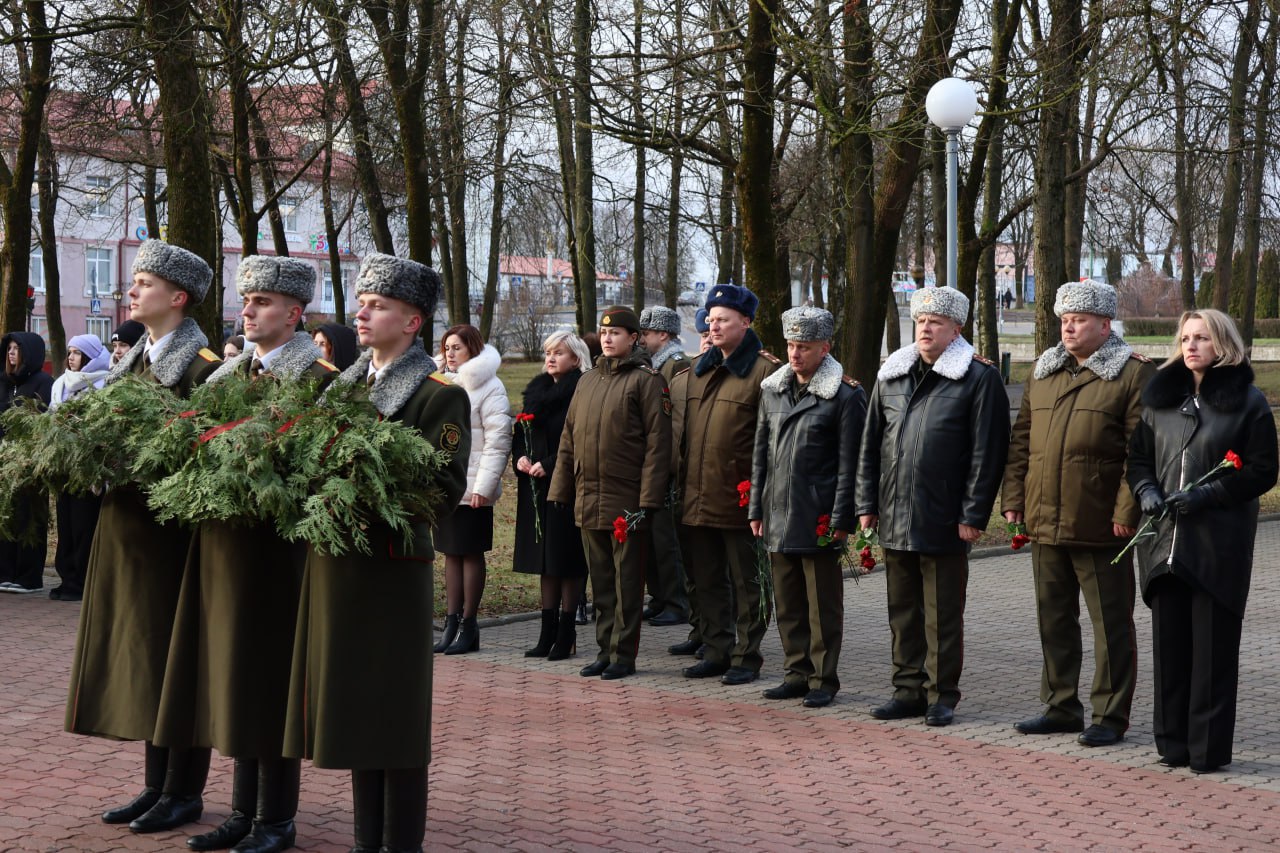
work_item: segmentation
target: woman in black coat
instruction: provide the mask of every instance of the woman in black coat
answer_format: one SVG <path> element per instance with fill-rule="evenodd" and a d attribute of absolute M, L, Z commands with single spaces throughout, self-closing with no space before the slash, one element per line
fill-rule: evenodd
<path fill-rule="evenodd" d="M 1260 496 L 1276 485 L 1279 466 L 1275 422 L 1264 395 L 1256 388 L 1241 337 L 1230 317 L 1212 309 L 1184 313 L 1179 324 L 1178 353 L 1166 362 L 1143 390 L 1144 415 L 1132 438 L 1126 478 L 1144 513 L 1154 518 L 1153 534 L 1140 539 L 1137 548 L 1143 598 L 1152 610 L 1155 690 L 1154 734 L 1162 765 L 1189 766 L 1196 773 L 1212 772 L 1231 762 L 1242 623 L 1250 581 Z M 1223 466 L 1224 460 L 1236 457 L 1239 465 Z"/>
<path fill-rule="evenodd" d="M 566 658 L 575 652 L 576 636 L 574 613 L 587 567 L 572 507 L 547 503 L 547 495 L 568 409 L 583 369 L 591 365 L 586 343 L 569 332 L 555 332 L 544 341 L 544 370 L 527 385 L 523 397 L 523 410 L 515 422 L 511 455 L 517 478 L 517 517 L 513 568 L 518 572 L 541 574 L 542 622 L 538 643 L 524 654 L 528 657 Z"/>
<path fill-rule="evenodd" d="M 42 591 L 44 562 L 47 555 L 46 535 L 49 518 L 48 495 L 42 491 L 32 491 L 27 502 L 18 506 L 14 526 L 18 530 L 24 529 L 33 516 L 39 541 L 33 545 L 12 541 L 0 541 L 0 592 L 33 593 Z M 11 332 L 0 339 L 0 351 L 4 358 L 4 370 L 0 374 L 0 413 L 8 410 L 21 397 L 39 400 L 44 407 L 49 404 L 54 379 L 44 371 L 45 345 L 41 336 L 27 332 Z"/>

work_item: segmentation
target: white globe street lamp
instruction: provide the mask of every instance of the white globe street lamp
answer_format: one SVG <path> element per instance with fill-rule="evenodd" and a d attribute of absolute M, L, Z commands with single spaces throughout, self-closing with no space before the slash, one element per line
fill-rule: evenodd
<path fill-rule="evenodd" d="M 940 80 L 931 87 L 926 99 L 926 110 L 930 121 L 946 134 L 947 166 L 947 269 L 946 285 L 957 287 L 958 245 L 957 229 L 958 183 L 958 135 L 972 120 L 977 110 L 977 100 L 975 91 L 969 83 L 959 78 L 951 77 Z"/>

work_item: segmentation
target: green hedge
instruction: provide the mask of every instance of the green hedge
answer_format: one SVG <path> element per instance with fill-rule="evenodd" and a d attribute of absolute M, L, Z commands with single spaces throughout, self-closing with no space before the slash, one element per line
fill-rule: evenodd
<path fill-rule="evenodd" d="M 1168 337 L 1171 341 L 1177 331 L 1178 318 L 1135 318 L 1124 318 L 1124 332 L 1127 337 Z M 1254 321 L 1254 338 L 1280 338 L 1280 319 L 1273 318 L 1263 319 L 1259 318 Z M 1234 318 L 1238 326 L 1242 324 L 1241 318 Z"/>

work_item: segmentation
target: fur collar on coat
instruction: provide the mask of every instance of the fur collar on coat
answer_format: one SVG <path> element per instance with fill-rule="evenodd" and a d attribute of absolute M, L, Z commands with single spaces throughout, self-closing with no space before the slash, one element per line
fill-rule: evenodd
<path fill-rule="evenodd" d="M 290 381 L 297 381 L 316 360 L 322 358 L 323 354 L 311 337 L 304 332 L 297 332 L 282 348 L 281 353 L 273 359 L 270 370 L 271 375 Z M 256 352 L 256 345 L 248 345 L 241 354 L 225 362 L 210 375 L 207 382 L 216 382 L 233 374 L 241 364 L 247 364 L 251 362 Z"/>
<path fill-rule="evenodd" d="M 1200 400 L 1218 411 L 1235 411 L 1243 408 L 1254 379 L 1254 372 L 1248 363 L 1235 366 L 1213 367 L 1206 371 L 1200 386 Z M 1192 372 L 1179 360 L 1158 370 L 1143 390 L 1142 399 L 1144 405 L 1154 409 L 1168 408 L 1178 406 L 1194 392 L 1194 378 Z"/>
<path fill-rule="evenodd" d="M 665 362 L 678 353 L 683 353 L 682 345 L 676 340 L 670 340 L 651 356 L 651 365 L 656 370 L 660 370 Z"/>
<path fill-rule="evenodd" d="M 956 337 L 932 366 L 934 372 L 946 378 L 957 381 L 961 380 L 966 376 L 974 357 L 974 347 L 962 337 Z M 887 358 L 877 375 L 879 381 L 895 379 L 908 375 L 919 359 L 918 350 L 914 342 L 896 351 Z"/>
<path fill-rule="evenodd" d="M 1133 351 L 1131 347 L 1113 331 L 1099 349 L 1083 362 L 1081 367 L 1090 370 L 1105 381 L 1113 381 L 1120 376 Z M 1064 343 L 1060 342 L 1043 352 L 1036 363 L 1034 375 L 1037 380 L 1044 379 L 1071 364 L 1072 356 L 1067 352 Z"/>
<path fill-rule="evenodd" d="M 415 342 L 409 349 L 379 371 L 376 381 L 369 391 L 369 400 L 382 416 L 390 417 L 400 410 L 419 388 L 425 378 L 436 371 L 436 364 L 420 343 Z M 366 382 L 369 367 L 372 357 L 372 350 L 366 350 L 355 362 L 335 380 L 330 387 Z"/>
<path fill-rule="evenodd" d="M 835 398 L 843 379 L 843 366 L 828 353 L 819 365 L 808 385 L 808 392 L 819 398 L 829 400 Z M 785 364 L 761 382 L 761 390 L 783 394 L 788 393 L 795 380 L 795 373 L 790 364 Z"/>
<path fill-rule="evenodd" d="M 209 341 L 193 318 L 188 317 L 174 330 L 173 336 L 158 357 L 151 365 L 151 373 L 162 386 L 172 388 L 178 384 L 192 361 L 203 348 L 207 347 Z M 133 365 L 144 356 L 145 342 L 141 340 L 133 346 L 112 369 L 106 380 L 107 384 L 113 383 L 132 371 Z"/>
<path fill-rule="evenodd" d="M 694 368 L 694 375 L 701 377 L 722 364 L 729 371 L 740 378 L 744 378 L 749 374 L 759 352 L 763 351 L 763 345 L 753 329 L 748 328 L 743 340 L 735 351 L 726 359 L 718 347 L 713 346 L 698 359 Z"/>

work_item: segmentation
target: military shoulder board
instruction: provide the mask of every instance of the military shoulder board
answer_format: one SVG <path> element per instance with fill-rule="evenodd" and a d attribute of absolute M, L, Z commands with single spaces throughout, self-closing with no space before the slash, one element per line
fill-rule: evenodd
<path fill-rule="evenodd" d="M 992 367 L 996 366 L 994 362 L 980 355 L 975 352 L 973 356 L 973 360 L 978 361 L 984 364 Z"/>
<path fill-rule="evenodd" d="M 842 378 L 843 383 L 853 388 L 857 388 L 860 387 L 860 383 L 856 380 L 849 376 L 845 375 Z"/>
<path fill-rule="evenodd" d="M 775 365 L 780 365 L 784 363 L 781 359 L 766 350 L 761 350 L 759 355 Z"/>
<path fill-rule="evenodd" d="M 222 360 L 216 353 L 207 348 L 203 348 L 198 351 L 197 355 L 206 361 L 211 363 L 218 362 Z"/>
<path fill-rule="evenodd" d="M 1153 363 L 1150 358 L 1135 351 L 1131 351 L 1130 358 L 1137 360 L 1143 363 Z"/>
<path fill-rule="evenodd" d="M 447 386 L 453 384 L 449 379 L 439 372 L 433 372 L 427 377 L 442 385 L 446 385 Z"/>

